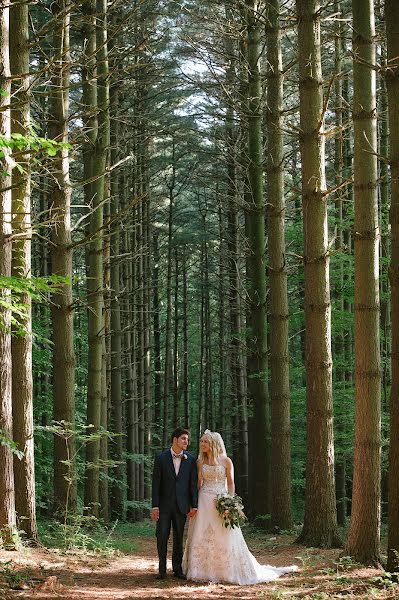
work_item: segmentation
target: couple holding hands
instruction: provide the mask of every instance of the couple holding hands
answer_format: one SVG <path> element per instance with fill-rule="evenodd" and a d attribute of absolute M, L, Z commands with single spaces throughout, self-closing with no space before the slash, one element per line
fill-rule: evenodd
<path fill-rule="evenodd" d="M 218 432 L 205 431 L 200 440 L 200 450 L 198 460 L 187 451 L 189 440 L 189 430 L 178 427 L 172 434 L 171 447 L 155 457 L 152 485 L 152 519 L 157 522 L 156 529 L 157 545 L 159 560 L 159 572 L 156 577 L 163 580 L 166 576 L 167 547 L 171 526 L 173 530 L 172 564 L 174 575 L 178 578 L 201 582 L 229 583 L 241 585 L 247 585 L 272 581 L 284 574 L 297 570 L 296 565 L 278 568 L 268 565 L 260 565 L 248 549 L 240 527 L 226 527 L 217 510 L 216 506 L 217 498 L 226 493 L 233 495 L 235 491 L 233 463 L 227 455 L 222 437 Z M 189 520 L 186 544 L 183 553 L 183 536 L 187 515 Z"/>

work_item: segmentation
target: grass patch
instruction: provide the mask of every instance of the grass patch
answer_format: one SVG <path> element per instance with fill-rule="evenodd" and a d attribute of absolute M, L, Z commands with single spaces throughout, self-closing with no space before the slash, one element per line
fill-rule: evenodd
<path fill-rule="evenodd" d="M 149 520 L 145 520 L 138 522 L 122 522 L 117 524 L 114 528 L 115 534 L 120 535 L 125 535 L 143 537 L 153 537 L 155 534 L 155 526 L 153 522 Z"/>
<path fill-rule="evenodd" d="M 140 544 L 138 538 L 152 538 L 155 534 L 155 526 L 151 521 L 147 520 L 146 521 L 134 522 L 127 522 L 117 523 L 113 529 L 112 534 L 110 538 L 110 542 L 115 549 L 123 553 L 134 554 L 139 550 Z"/>
<path fill-rule="evenodd" d="M 67 523 L 62 523 L 55 521 L 48 521 L 39 523 L 39 536 L 42 544 L 48 548 L 55 549 L 70 550 L 81 550 L 105 555 L 112 554 L 114 550 L 110 542 L 111 530 L 107 530 L 100 522 L 92 520 L 90 524 L 84 520 L 81 521 L 78 517 L 77 517 Z"/>
<path fill-rule="evenodd" d="M 139 550 L 139 538 L 154 537 L 154 525 L 150 520 L 135 523 L 121 522 L 111 525 L 106 525 L 97 519 L 75 516 L 67 524 L 55 521 L 40 521 L 39 526 L 39 534 L 42 544 L 48 548 L 68 550 L 82 550 L 87 552 L 110 556 L 117 552 L 133 554 Z"/>

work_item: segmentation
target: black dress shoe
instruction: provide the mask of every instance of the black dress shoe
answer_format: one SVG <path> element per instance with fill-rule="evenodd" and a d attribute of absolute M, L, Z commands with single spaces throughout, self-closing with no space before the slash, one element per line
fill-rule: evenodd
<path fill-rule="evenodd" d="M 187 579 L 186 575 L 182 572 L 175 572 L 174 575 L 175 577 L 180 579 L 185 580 Z"/>
<path fill-rule="evenodd" d="M 154 577 L 157 579 L 165 579 L 166 577 L 166 573 L 159 573 Z"/>

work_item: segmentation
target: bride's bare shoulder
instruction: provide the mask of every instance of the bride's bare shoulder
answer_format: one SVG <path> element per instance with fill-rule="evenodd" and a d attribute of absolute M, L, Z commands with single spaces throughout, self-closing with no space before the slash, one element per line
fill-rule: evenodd
<path fill-rule="evenodd" d="M 231 459 L 226 455 L 222 455 L 224 456 L 220 456 L 218 460 L 219 460 L 220 464 L 221 464 L 226 467 L 230 466 L 233 464 Z"/>

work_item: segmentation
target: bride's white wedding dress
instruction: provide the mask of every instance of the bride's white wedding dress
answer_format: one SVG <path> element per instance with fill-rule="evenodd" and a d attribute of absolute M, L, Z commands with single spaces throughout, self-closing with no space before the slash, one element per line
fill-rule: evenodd
<path fill-rule="evenodd" d="M 199 492 L 198 511 L 195 517 L 191 518 L 189 524 L 186 544 L 183 559 L 183 571 L 189 580 L 204 582 L 219 582 L 246 585 L 272 581 L 284 574 L 297 570 L 296 565 L 278 568 L 268 565 L 260 565 L 251 553 L 248 548 L 240 528 L 225 528 L 215 506 L 216 495 L 226 492 L 226 468 L 220 464 L 215 466 L 203 464 L 202 471 L 203 484 Z"/>

